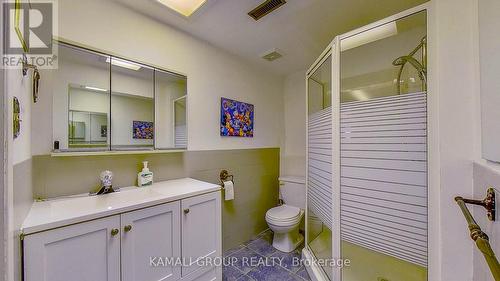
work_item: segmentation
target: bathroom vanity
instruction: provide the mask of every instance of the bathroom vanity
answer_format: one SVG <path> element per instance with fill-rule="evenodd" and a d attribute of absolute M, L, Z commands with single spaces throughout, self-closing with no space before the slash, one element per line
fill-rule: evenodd
<path fill-rule="evenodd" d="M 22 241 L 24 281 L 39 281 L 94 280 L 98 281 L 177 280 L 222 280 L 222 269 L 211 264 L 203 264 L 201 258 L 220 258 L 222 249 L 221 222 L 221 186 L 187 178 L 156 183 L 146 188 L 129 187 L 119 192 L 105 195 L 67 198 L 34 203 L 22 227 Z"/>

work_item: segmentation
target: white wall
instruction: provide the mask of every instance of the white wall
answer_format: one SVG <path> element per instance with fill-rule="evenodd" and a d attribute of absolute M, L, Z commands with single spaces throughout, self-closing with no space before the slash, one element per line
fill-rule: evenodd
<path fill-rule="evenodd" d="M 481 83 L 480 94 L 481 103 L 476 102 L 477 122 L 475 136 L 477 136 L 476 145 L 476 160 L 474 164 L 474 178 L 473 193 L 475 199 L 483 199 L 489 186 L 496 188 L 497 203 L 500 195 L 500 164 L 491 162 L 483 158 L 498 160 L 499 151 L 497 139 L 499 130 L 498 115 L 500 105 L 498 97 L 498 78 L 500 74 L 500 65 L 496 62 L 500 61 L 500 56 L 497 51 L 500 46 L 500 41 L 497 35 L 500 24 L 500 2 L 493 0 L 480 0 L 476 2 L 478 6 L 478 19 L 479 31 L 477 38 L 478 59 L 480 63 L 480 79 Z M 497 207 L 497 221 L 492 222 L 487 219 L 484 209 L 480 207 L 471 207 L 474 216 L 484 232 L 489 236 L 491 245 L 498 259 L 500 255 L 500 224 L 499 220 L 500 212 Z M 479 250 L 474 247 L 473 262 L 473 281 L 494 281 L 492 277 L 483 256 Z"/>
<path fill-rule="evenodd" d="M 283 79 L 260 70 L 254 69 L 245 62 L 202 41 L 193 38 L 170 27 L 148 18 L 108 0 L 104 1 L 92 0 L 81 1 L 75 0 L 59 0 L 59 34 L 62 38 L 134 59 L 187 75 L 188 79 L 187 90 L 189 96 L 188 107 L 188 121 L 189 149 L 196 150 L 250 148 L 267 147 L 279 147 L 282 134 L 283 104 L 282 94 L 283 90 Z M 255 104 L 255 137 L 246 139 L 236 138 L 221 138 L 219 132 L 219 109 L 221 96 Z M 51 125 L 37 120 L 35 126 L 46 127 Z M 51 146 L 46 145 L 42 151 L 47 152 Z M 43 139 L 44 143 L 49 144 L 48 139 Z"/>
<path fill-rule="evenodd" d="M 500 1 L 494 0 L 481 0 L 479 3 L 479 26 L 480 30 L 479 37 L 480 62 L 481 78 L 481 96 L 482 130 L 482 154 L 484 158 L 500 163 L 500 148 L 497 141 L 500 137 L 500 94 L 499 96 L 500 81 L 499 77 L 500 56 L 499 50 L 500 44 L 500 38 L 498 28 L 500 25 Z"/>
<path fill-rule="evenodd" d="M 8 152 L 7 151 L 7 145 L 5 135 L 8 127 L 6 121 L 9 111 L 6 105 L 7 98 L 6 91 L 6 73 L 4 69 L 0 69 L 0 107 L 2 110 L 0 113 L 0 137 L 1 141 L 0 146 L 0 160 L 1 158 L 0 167 L 0 210 L 2 210 L 2 215 L 0 215 L 0 280 L 6 280 L 7 242 L 6 237 L 9 229 L 6 223 L 9 212 L 7 208 L 5 197 L 9 184 L 7 180 L 7 168 L 9 163 L 6 161 Z M 4 0 L 0 1 L 0 15 L 4 12 L 3 8 Z M 3 42 L 3 31 L 0 35 L 0 41 Z M 3 55 L 3 44 L 0 45 L 0 51 Z"/>
<path fill-rule="evenodd" d="M 13 96 L 17 97 L 19 101 L 21 114 L 20 113 L 21 123 L 21 133 L 19 137 L 12 142 L 12 150 L 14 151 L 13 155 L 12 164 L 15 165 L 31 158 L 31 102 L 32 98 L 31 91 L 31 76 L 22 77 L 21 70 L 7 70 L 7 91 L 9 98 L 10 107 L 12 110 Z"/>
<path fill-rule="evenodd" d="M 304 70 L 289 75 L 285 78 L 284 89 L 284 108 L 285 136 L 283 142 L 283 148 L 281 154 L 281 175 L 305 176 L 306 130 L 305 122 L 306 118 L 306 71 Z"/>
<path fill-rule="evenodd" d="M 436 0 L 432 3 L 435 9 L 432 16 L 429 61 L 434 72 L 429 73 L 431 78 L 430 89 L 434 96 L 429 97 L 432 104 L 430 126 L 439 130 L 439 147 L 431 152 L 431 166 L 434 160 L 440 163 L 438 167 L 430 167 L 431 185 L 431 202 L 430 212 L 431 222 L 430 259 L 434 266 L 429 274 L 435 280 L 473 280 L 472 267 L 474 246 L 469 237 L 467 226 L 463 217 L 453 198 L 458 195 L 469 197 L 473 196 L 472 179 L 472 162 L 477 156 L 476 151 L 478 116 L 476 108 L 479 99 L 478 90 L 477 27 L 477 0 Z M 430 142 L 437 140 L 435 135 Z M 439 220 L 439 225 L 432 224 Z"/>
<path fill-rule="evenodd" d="M 12 70 L 6 70 L 7 85 L 8 127 L 6 138 L 8 147 L 7 170 L 8 183 L 6 193 L 8 229 L 7 236 L 7 270 L 8 280 L 14 280 L 14 278 L 19 278 L 19 270 L 20 266 L 19 255 L 19 229 L 30 208 L 32 200 L 32 189 L 29 185 L 31 178 L 31 126 L 30 128 L 32 95 L 31 88 L 31 76 L 23 77 L 21 70 L 16 69 Z M 17 139 L 13 140 L 12 116 L 13 100 L 13 96 L 17 97 L 20 103 L 21 115 L 21 134 Z M 13 176 L 19 173 L 19 169 L 26 172 L 23 176 L 27 181 L 20 181 L 18 177 Z"/>

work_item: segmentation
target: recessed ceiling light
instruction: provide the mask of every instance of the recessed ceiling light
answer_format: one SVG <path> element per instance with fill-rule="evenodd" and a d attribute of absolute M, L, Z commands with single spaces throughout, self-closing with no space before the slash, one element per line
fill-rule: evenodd
<path fill-rule="evenodd" d="M 106 61 L 108 64 L 111 60 L 111 64 L 117 66 L 133 70 L 137 71 L 141 69 L 142 68 L 140 65 L 123 60 L 119 59 L 113 57 L 112 61 L 110 57 L 109 56 L 106 60 Z"/>
<path fill-rule="evenodd" d="M 89 90 L 103 92 L 107 92 L 108 90 L 100 88 L 89 86 L 85 86 L 84 88 Z"/>
<path fill-rule="evenodd" d="M 160 3 L 164 5 L 182 15 L 186 17 L 190 16 L 200 8 L 204 5 L 207 0 L 156 0 Z"/>

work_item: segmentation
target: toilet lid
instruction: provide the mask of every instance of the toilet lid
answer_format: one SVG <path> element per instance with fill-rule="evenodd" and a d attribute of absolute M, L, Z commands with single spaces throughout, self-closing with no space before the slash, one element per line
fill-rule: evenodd
<path fill-rule="evenodd" d="M 283 205 L 281 206 L 275 207 L 271 209 L 266 213 L 267 217 L 274 219 L 281 220 L 285 220 L 294 219 L 300 216 L 300 208 L 295 207 L 287 205 Z"/>

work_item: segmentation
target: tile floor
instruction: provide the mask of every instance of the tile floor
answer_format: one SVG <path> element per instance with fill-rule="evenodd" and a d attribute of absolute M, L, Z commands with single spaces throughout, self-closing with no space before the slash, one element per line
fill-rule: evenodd
<path fill-rule="evenodd" d="M 225 265 L 223 269 L 223 281 L 244 281 L 248 280 L 255 281 L 298 281 L 311 280 L 308 275 L 306 270 L 303 265 L 298 264 L 301 254 L 302 246 L 290 253 L 284 253 L 277 250 L 272 247 L 272 232 L 269 230 L 235 248 L 228 250 L 224 253 Z"/>

